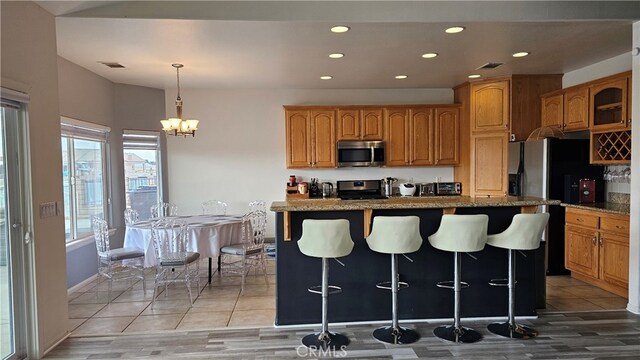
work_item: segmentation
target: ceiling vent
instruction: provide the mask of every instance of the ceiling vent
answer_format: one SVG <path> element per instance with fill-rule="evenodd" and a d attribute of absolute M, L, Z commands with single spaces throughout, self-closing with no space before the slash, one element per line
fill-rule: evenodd
<path fill-rule="evenodd" d="M 503 63 L 495 62 L 490 62 L 483 65 L 476 69 L 477 70 L 485 69 L 489 70 L 494 69 L 502 65 L 503 65 Z"/>
<path fill-rule="evenodd" d="M 116 62 L 99 62 L 102 64 L 110 68 L 115 68 L 119 69 L 121 68 L 125 68 L 125 66 Z"/>

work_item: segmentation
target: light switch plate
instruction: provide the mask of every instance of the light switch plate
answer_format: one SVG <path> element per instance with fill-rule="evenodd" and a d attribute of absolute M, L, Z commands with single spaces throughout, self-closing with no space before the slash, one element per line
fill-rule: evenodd
<path fill-rule="evenodd" d="M 39 214 L 41 219 L 56 216 L 56 203 L 54 202 L 48 202 L 44 203 L 39 204 Z"/>

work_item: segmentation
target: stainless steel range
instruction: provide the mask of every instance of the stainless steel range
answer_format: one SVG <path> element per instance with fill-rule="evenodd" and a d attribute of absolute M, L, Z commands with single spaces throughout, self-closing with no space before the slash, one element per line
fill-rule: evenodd
<path fill-rule="evenodd" d="M 349 180 L 347 181 L 337 181 L 337 194 L 340 199 L 345 200 L 381 199 L 386 199 L 387 197 L 382 194 L 382 184 L 381 180 Z"/>

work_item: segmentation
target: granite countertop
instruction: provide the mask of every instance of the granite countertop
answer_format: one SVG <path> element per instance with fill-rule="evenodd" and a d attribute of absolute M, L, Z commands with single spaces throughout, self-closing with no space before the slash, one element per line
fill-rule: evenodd
<path fill-rule="evenodd" d="M 613 214 L 630 215 L 630 204 L 625 204 L 609 202 L 602 202 L 604 203 L 582 204 L 573 204 L 561 203 L 560 205 L 564 207 L 568 207 L 586 210 L 598 211 Z"/>
<path fill-rule="evenodd" d="M 561 201 L 555 200 L 546 200 L 535 197 L 480 197 L 458 196 L 436 196 L 432 197 L 393 197 L 386 199 L 358 200 L 342 200 L 337 198 L 321 199 L 294 199 L 290 200 L 273 202 L 269 210 L 276 212 L 291 211 L 331 211 L 377 209 L 410 209 L 476 207 L 499 207 L 516 206 L 559 205 Z"/>

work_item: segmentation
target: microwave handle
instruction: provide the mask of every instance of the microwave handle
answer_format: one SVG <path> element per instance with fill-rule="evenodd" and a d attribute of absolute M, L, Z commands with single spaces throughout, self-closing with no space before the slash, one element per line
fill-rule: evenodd
<path fill-rule="evenodd" d="M 372 145 L 370 148 L 370 152 L 371 158 L 370 165 L 371 167 L 374 162 L 375 158 L 374 148 Z"/>

